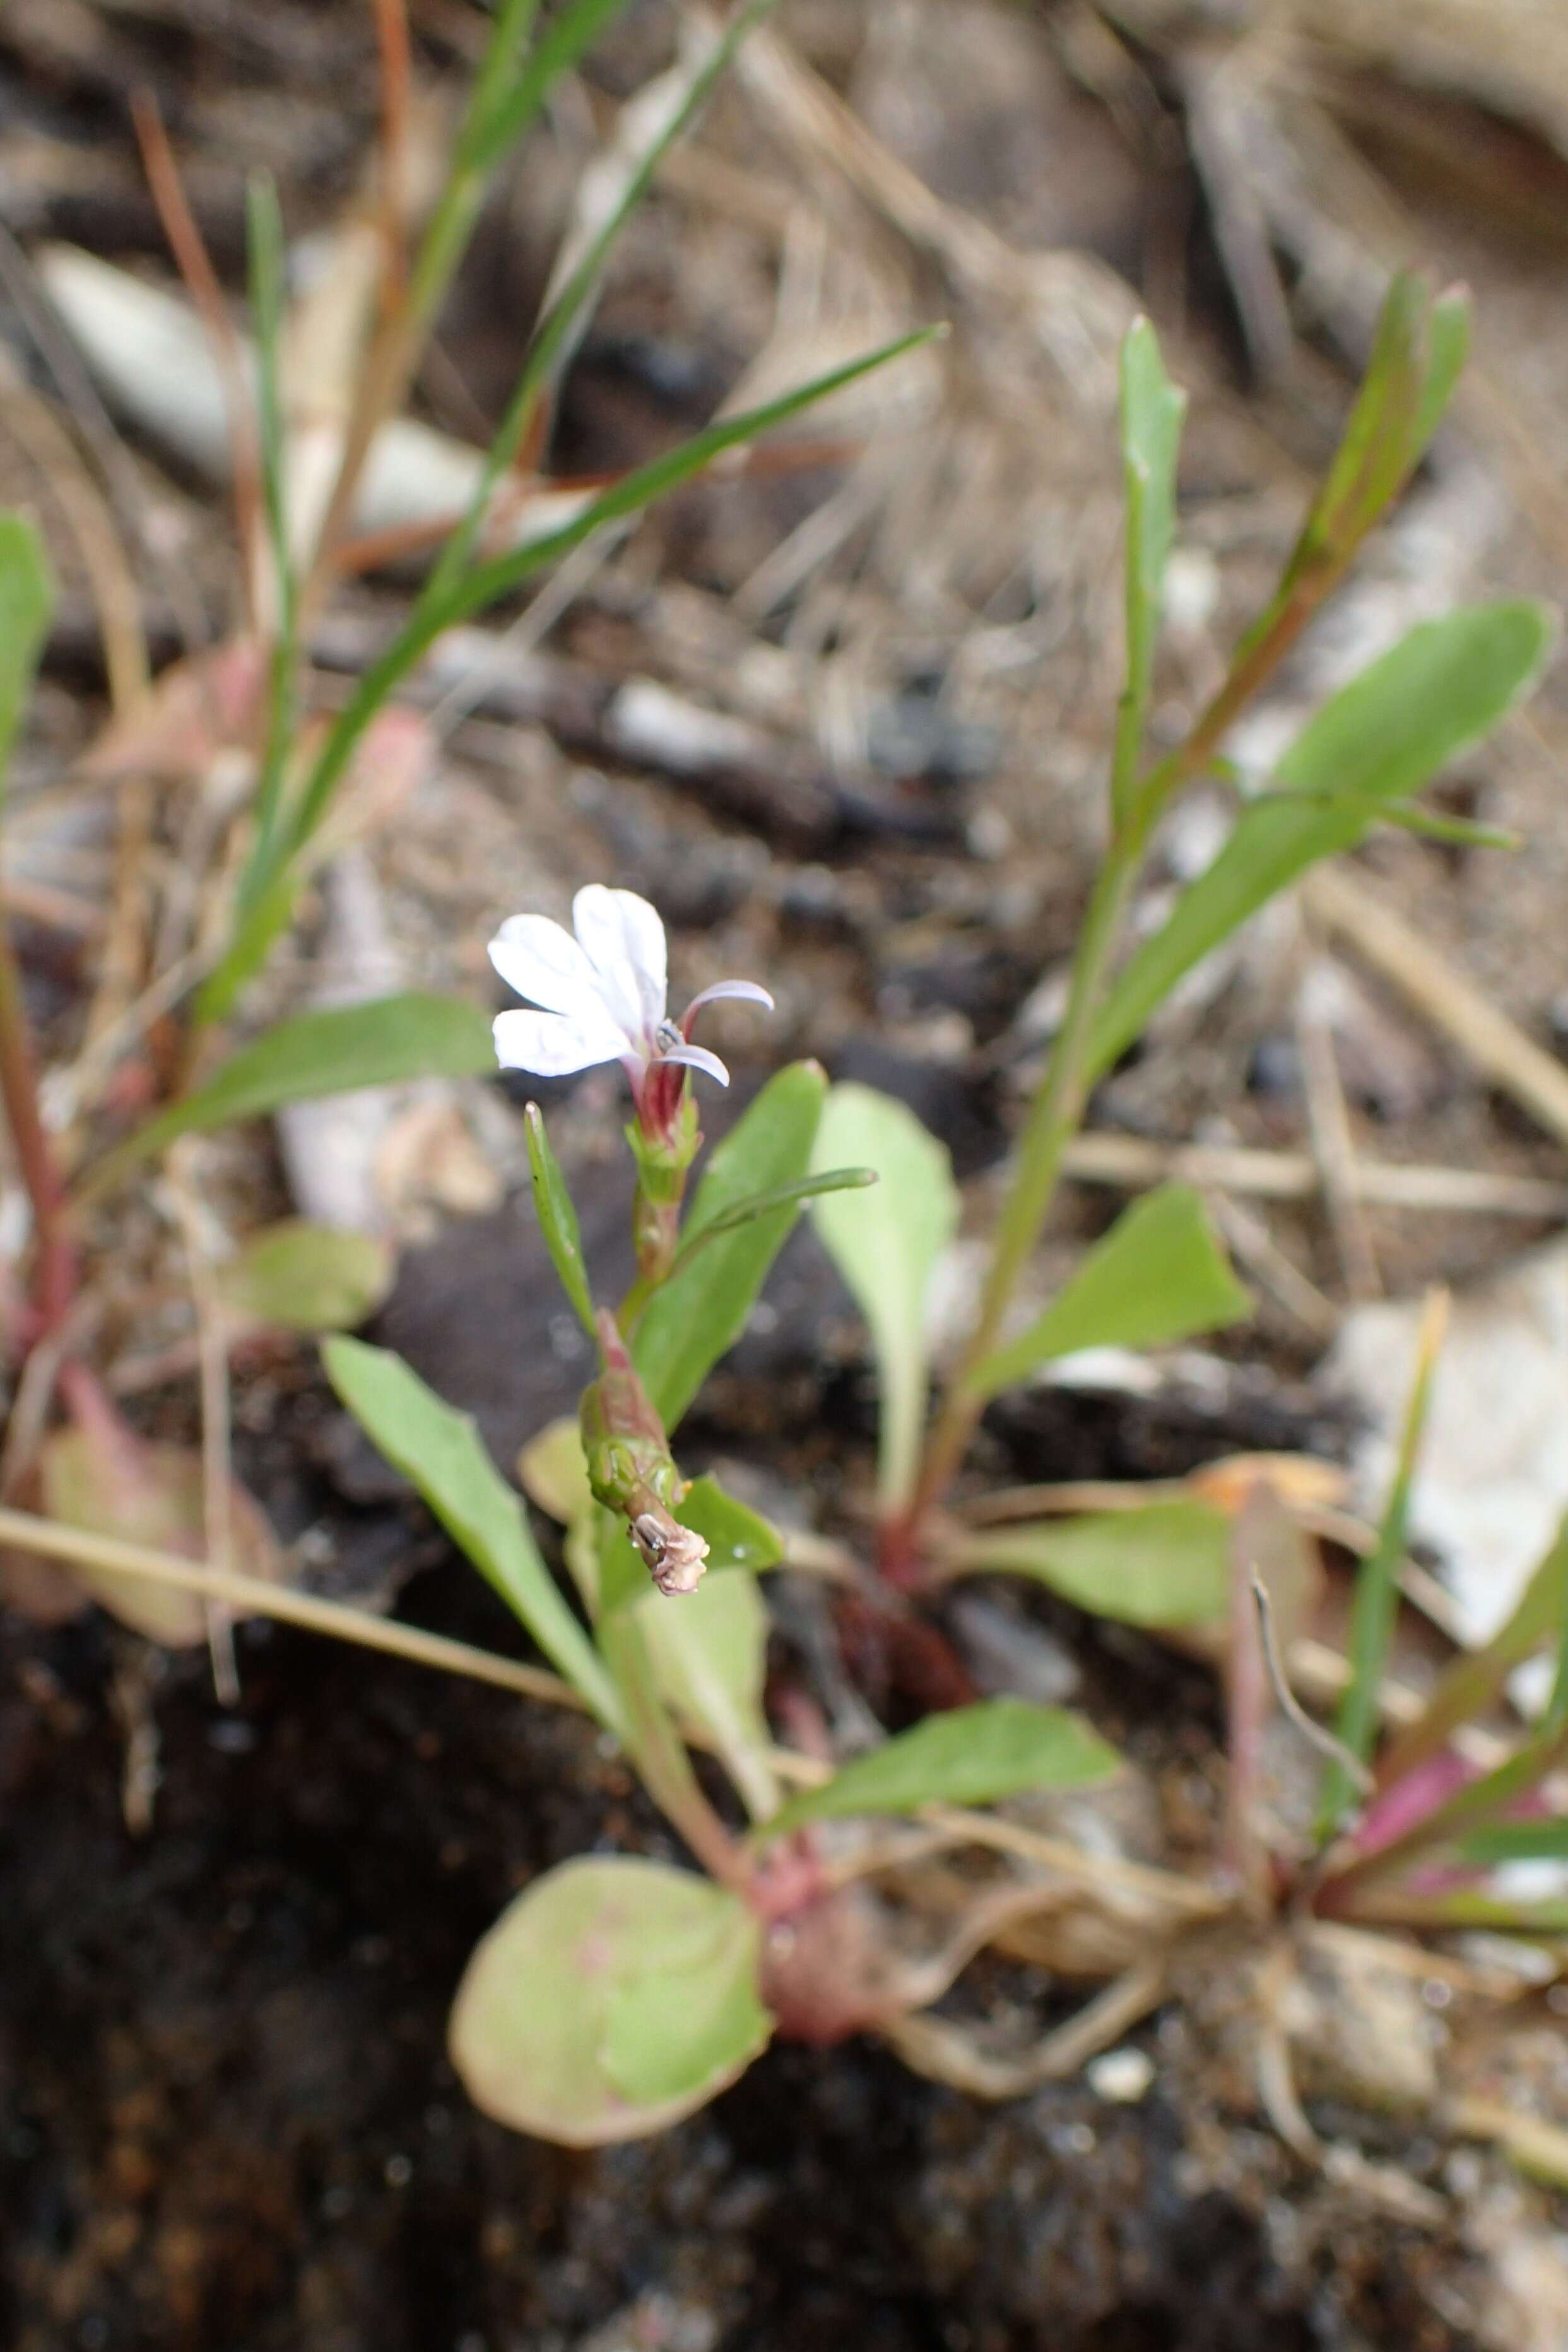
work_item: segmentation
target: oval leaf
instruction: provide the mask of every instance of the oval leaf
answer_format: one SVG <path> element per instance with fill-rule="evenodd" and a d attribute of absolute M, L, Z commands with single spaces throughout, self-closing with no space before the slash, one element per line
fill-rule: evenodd
<path fill-rule="evenodd" d="M 297 1219 L 284 1220 L 249 1237 L 235 1255 L 217 1268 L 215 1287 L 226 1313 L 242 1323 L 317 1333 L 350 1330 L 365 1321 L 385 1301 L 395 1268 L 392 1247 L 382 1238 Z"/>
<path fill-rule="evenodd" d="M 713 1478 L 705 1475 L 695 1480 L 674 1513 L 681 1524 L 703 1537 L 708 1544 L 708 1572 L 737 1570 L 756 1573 L 777 1566 L 783 1556 L 783 1546 L 776 1529 L 758 1514 L 726 1492 Z"/>
<path fill-rule="evenodd" d="M 119 1421 L 107 1417 L 89 1424 L 57 1430 L 46 1440 L 39 1457 L 40 1499 L 46 1515 L 71 1527 L 198 1560 L 207 1557 L 204 1467 L 199 1452 L 174 1444 L 149 1443 Z M 208 1606 L 199 1594 L 74 1563 L 70 1571 L 110 1613 L 151 1640 L 172 1648 L 199 1646 L 208 1638 Z M 230 1481 L 228 1517 L 234 1570 L 255 1578 L 277 1579 L 280 1555 L 260 1506 L 236 1483 Z"/>
<path fill-rule="evenodd" d="M 574 1685 L 606 1727 L 621 1735 L 623 1721 L 618 1696 L 600 1657 L 551 1577 L 528 1528 L 520 1498 L 497 1470 L 471 1419 L 445 1405 L 396 1354 L 345 1337 L 327 1341 L 321 1357 L 335 1391 L 388 1460 L 408 1478 L 455 1542 L 505 1600 L 559 1671 Z"/>
<path fill-rule="evenodd" d="M 231 1056 L 204 1085 L 157 1115 L 98 1161 L 78 1189 L 78 1199 L 93 1199 L 149 1156 L 156 1155 L 179 1136 L 265 1116 L 286 1103 L 431 1076 L 455 1077 L 486 1074 L 497 1066 L 490 1024 L 476 1006 L 463 999 L 410 992 L 367 1003 L 307 1013 L 280 1024 Z"/>
<path fill-rule="evenodd" d="M 655 1292 L 637 1327 L 632 1353 L 649 1396 L 667 1429 L 673 1431 L 713 1365 L 739 1339 L 771 1264 L 800 1214 L 800 1202 L 792 1199 L 709 1242 Z M 808 1171 L 827 1087 L 819 1066 L 802 1061 L 777 1073 L 713 1152 L 698 1187 L 683 1241 L 687 1248 L 705 1228 L 758 1193 L 793 1184 Z"/>
<path fill-rule="evenodd" d="M 1034 1790 L 1079 1788 L 1105 1780 L 1121 1766 L 1117 1752 L 1082 1717 L 1063 1709 L 1002 1697 L 934 1715 L 874 1750 L 848 1763 L 822 1786 L 796 1796 L 758 1832 L 769 1838 L 812 1821 L 858 1814 L 905 1813 L 928 1803 L 980 1804 Z"/>
<path fill-rule="evenodd" d="M 739 2075 L 768 2041 L 772 2023 L 758 1992 L 759 1923 L 736 1896 L 704 1878 L 645 1860 L 627 1857 L 578 1859 L 550 1872 L 515 1900 L 478 1946 L 468 1964 L 452 2014 L 449 2044 L 453 2063 L 479 2109 L 510 2127 L 568 2146 L 590 2147 L 653 2135 L 696 2109 Z"/>
<path fill-rule="evenodd" d="M 1176 1500 L 1130 1509 L 981 1530 L 964 1543 L 960 1563 L 964 1570 L 1011 1571 L 1029 1575 L 1090 1613 L 1152 1628 L 1221 1624 L 1228 1619 L 1230 1590 L 1229 1521 L 1223 1513 L 1200 1501 Z"/>
<path fill-rule="evenodd" d="M 869 1087 L 847 1082 L 831 1088 L 818 1133 L 816 1155 L 820 1166 L 862 1162 L 877 1172 L 875 1192 L 837 1192 L 814 1202 L 811 1213 L 820 1236 L 865 1318 L 877 1360 L 881 1387 L 878 1496 L 884 1514 L 908 1500 L 916 1474 L 927 1393 L 926 1302 L 932 1274 L 957 1223 L 958 1200 L 948 1153 L 905 1106 Z"/>
<path fill-rule="evenodd" d="M 1233 1323 L 1249 1314 L 1251 1302 L 1213 1235 L 1200 1196 L 1190 1187 L 1170 1183 L 1134 1202 L 1091 1251 L 1038 1321 L 977 1367 L 973 1385 L 982 1395 L 993 1394 L 1047 1361 L 1091 1347 L 1155 1348 Z"/>

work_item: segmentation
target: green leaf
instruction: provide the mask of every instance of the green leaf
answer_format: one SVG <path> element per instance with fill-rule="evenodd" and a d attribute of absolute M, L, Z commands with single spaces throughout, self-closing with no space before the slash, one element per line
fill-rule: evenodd
<path fill-rule="evenodd" d="M 1277 770 L 1280 797 L 1266 793 L 1246 805 L 1215 862 L 1182 893 L 1166 924 L 1135 951 L 1112 990 L 1094 1024 L 1088 1060 L 1091 1078 L 1103 1074 L 1143 1031 L 1153 1013 L 1186 973 L 1266 903 L 1322 859 L 1355 846 L 1390 803 L 1406 798 L 1458 752 L 1486 734 L 1536 677 L 1553 641 L 1553 625 L 1547 607 L 1523 601 L 1468 607 L 1417 627 L 1337 693 L 1309 722 Z M 1330 794 L 1321 804 L 1299 795 Z"/>
<path fill-rule="evenodd" d="M 367 667 L 331 730 L 301 793 L 289 846 L 296 851 L 312 835 L 327 814 L 339 782 L 366 726 L 396 687 L 446 630 L 485 610 L 595 534 L 605 524 L 638 511 L 698 474 L 727 450 L 755 439 L 804 409 L 933 340 L 942 330 L 927 328 L 902 337 L 753 409 L 722 419 L 616 480 L 567 524 L 475 567 L 440 594 L 422 598 L 392 646 Z"/>
<path fill-rule="evenodd" d="M 1177 459 L 1186 404 L 1185 395 L 1166 376 L 1154 327 L 1141 317 L 1129 328 L 1121 352 L 1121 417 L 1125 489 L 1125 600 L 1126 682 L 1119 708 L 1113 772 L 1113 805 L 1118 820 L 1128 812 L 1135 793 L 1151 692 L 1166 569 L 1175 531 Z"/>
<path fill-rule="evenodd" d="M 1377 1771 L 1378 1787 L 1386 1789 L 1446 1744 L 1461 1725 L 1480 1718 L 1497 1700 L 1512 1671 L 1556 1634 L 1561 1660 L 1563 1648 L 1564 1601 L 1568 1594 L 1568 1518 L 1559 1524 L 1554 1540 L 1531 1578 L 1511 1618 L 1482 1649 L 1458 1656 L 1438 1679 L 1419 1717 L 1395 1737 L 1380 1758 Z"/>
<path fill-rule="evenodd" d="M 289 1102 L 431 1076 L 455 1077 L 486 1074 L 497 1066 L 489 1021 L 466 999 L 408 993 L 353 1005 L 307 1013 L 279 1024 L 232 1055 L 204 1084 L 159 1114 L 96 1162 L 77 1190 L 78 1202 L 96 1198 L 136 1166 L 183 1135 L 261 1117 Z"/>
<path fill-rule="evenodd" d="M 712 1477 L 705 1475 L 694 1480 L 674 1515 L 681 1524 L 703 1537 L 709 1546 L 708 1574 L 733 1569 L 756 1573 L 778 1566 L 783 1556 L 783 1547 L 776 1529 L 758 1514 L 726 1492 Z"/>
<path fill-rule="evenodd" d="M 819 1163 L 862 1162 L 876 1171 L 876 1193 L 838 1192 L 817 1202 L 812 1212 L 819 1235 L 866 1320 L 877 1362 L 881 1389 L 878 1496 L 883 1517 L 909 1500 L 916 1478 L 927 1395 L 926 1304 L 933 1272 L 956 1229 L 959 1205 L 948 1152 L 905 1106 L 869 1087 L 847 1082 L 831 1089 L 816 1142 Z"/>
<path fill-rule="evenodd" d="M 818 1820 L 863 1814 L 908 1813 L 928 1803 L 981 1804 L 1037 1789 L 1073 1789 L 1103 1782 L 1120 1768 L 1118 1753 L 1081 1717 L 1062 1709 L 1001 1698 L 929 1716 L 915 1727 L 845 1765 L 827 1783 L 793 1798 L 757 1832 L 768 1839 Z"/>
<path fill-rule="evenodd" d="M 695 1479 L 674 1516 L 710 1544 L 705 1585 L 714 1574 L 736 1570 L 756 1573 L 779 1564 L 783 1549 L 776 1531 L 760 1517 L 727 1494 L 710 1476 Z M 641 1601 L 650 1590 L 649 1570 L 628 1535 L 624 1519 L 612 1510 L 600 1509 L 597 1514 L 598 1601 L 595 1614 L 601 1619 Z M 660 1606 L 684 1617 L 690 1595 L 660 1596 Z"/>
<path fill-rule="evenodd" d="M 1036 1323 L 977 1366 L 971 1384 L 981 1395 L 992 1395 L 1047 1361 L 1091 1347 L 1114 1346 L 1140 1349 L 1163 1346 L 1241 1320 L 1250 1312 L 1250 1297 L 1236 1279 L 1211 1231 L 1200 1195 L 1190 1187 L 1173 1183 L 1152 1192 L 1130 1205 L 1084 1260 Z"/>
<path fill-rule="evenodd" d="M 196 1448 L 145 1440 L 106 1408 L 78 1425 L 55 1430 L 43 1441 L 37 1461 L 41 1507 L 47 1517 L 70 1527 L 200 1562 L 208 1557 L 206 1465 Z M 169 1648 L 204 1646 L 209 1633 L 209 1608 L 202 1594 L 73 1562 L 70 1573 L 109 1612 L 148 1639 Z M 232 1478 L 225 1497 L 232 1568 L 267 1581 L 278 1581 L 284 1574 L 278 1547 L 260 1506 Z"/>
<path fill-rule="evenodd" d="M 1415 1372 L 1403 1420 L 1393 1476 L 1374 1549 L 1357 1567 L 1347 1645 L 1350 1673 L 1340 1704 L 1334 1730 L 1341 1747 L 1358 1760 L 1369 1757 L 1378 1730 L 1381 1688 L 1398 1605 L 1398 1575 L 1405 1559 L 1410 1499 L 1447 1315 L 1447 1296 L 1437 1292 L 1429 1296 L 1417 1340 Z M 1319 1841 L 1330 1837 L 1350 1808 L 1354 1793 L 1351 1777 L 1343 1763 L 1331 1759 L 1324 1772 L 1317 1815 Z"/>
<path fill-rule="evenodd" d="M 769 2040 L 772 2022 L 758 1993 L 760 1924 L 737 1896 L 697 1875 L 641 1858 L 576 1859 L 546 1874 L 513 1902 L 474 1952 L 456 1996 L 448 2038 L 452 2062 L 480 2111 L 515 2129 L 571 2147 L 591 2147 L 653 2135 L 695 2110 L 739 2075 Z"/>
<path fill-rule="evenodd" d="M 4 771 L 24 714 L 47 632 L 54 602 L 54 584 L 41 540 L 31 523 L 18 512 L 0 513 L 0 778 Z"/>
<path fill-rule="evenodd" d="M 674 1430 L 714 1363 L 738 1339 L 770 1266 L 797 1219 L 800 1204 L 793 1201 L 722 1234 L 655 1292 L 638 1325 L 632 1351 L 645 1389 L 666 1428 Z M 801 1061 L 775 1075 L 727 1135 L 714 1150 L 695 1194 L 686 1231 L 687 1242 L 757 1192 L 790 1185 L 806 1174 L 827 1087 L 819 1066 Z"/>
<path fill-rule="evenodd" d="M 591 1339 L 596 1337 L 593 1308 L 582 1248 L 580 1223 L 560 1167 L 549 1139 L 542 1111 L 537 1104 L 529 1103 L 524 1111 L 532 1191 L 540 1229 L 561 1285 Z"/>
<path fill-rule="evenodd" d="M 1230 1523 L 1223 1513 L 1195 1499 L 1177 1499 L 1120 1511 L 981 1529 L 964 1540 L 956 1563 L 963 1572 L 1009 1571 L 1029 1575 L 1088 1612 L 1150 1628 L 1224 1624 L 1228 1615 L 1230 1591 Z"/>
<path fill-rule="evenodd" d="M 736 1230 L 777 1209 L 837 1192 L 869 1188 L 878 1181 L 876 1171 L 869 1169 L 838 1169 L 810 1176 L 749 1197 L 706 1224 L 703 1229 L 683 1244 L 671 1272 L 678 1271 L 703 1247 L 722 1234 Z"/>
<path fill-rule="evenodd" d="M 1568 1860 L 1568 1817 L 1546 1816 L 1498 1823 L 1472 1832 L 1460 1841 L 1460 1851 L 1466 1860 L 1490 1866 L 1521 1860 Z"/>
<path fill-rule="evenodd" d="M 659 1691 L 686 1733 L 707 1736 L 755 1819 L 772 1813 L 779 1799 L 769 1758 L 770 1736 L 762 1704 L 769 1621 L 758 1586 L 752 1576 L 708 1574 L 693 1592 L 675 1601 L 647 1591 L 638 1604 L 637 1615 Z"/>
<path fill-rule="evenodd" d="M 1363 541 L 1408 481 L 1445 412 L 1468 352 L 1469 305 L 1464 293 L 1453 290 L 1436 300 L 1422 273 L 1411 270 L 1396 275 L 1385 297 L 1370 360 L 1335 457 L 1285 567 L 1274 598 L 1237 650 L 1241 663 L 1304 591 L 1315 604 L 1348 565 Z"/>
<path fill-rule="evenodd" d="M 392 1245 L 383 1238 L 288 1218 L 251 1235 L 234 1256 L 216 1268 L 214 1286 L 224 1308 L 239 1322 L 316 1333 L 354 1329 L 382 1304 L 391 1287 L 395 1262 Z"/>
<path fill-rule="evenodd" d="M 622 1706 L 602 1662 L 555 1583 L 530 1534 L 520 1498 L 500 1475 L 470 1419 L 444 1403 L 392 1352 L 341 1337 L 326 1342 L 321 1357 L 334 1390 L 386 1458 L 409 1479 L 452 1538 L 507 1602 L 559 1672 L 572 1684 L 605 1726 L 619 1735 L 623 1731 Z"/>

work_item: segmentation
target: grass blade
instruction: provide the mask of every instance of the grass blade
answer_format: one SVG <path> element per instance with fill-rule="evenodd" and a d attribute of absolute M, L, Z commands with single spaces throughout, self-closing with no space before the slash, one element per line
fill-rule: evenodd
<path fill-rule="evenodd" d="M 1374 1550 L 1363 1563 L 1356 1582 L 1349 1640 L 1350 1679 L 1343 1694 L 1335 1729 L 1340 1745 L 1363 1763 L 1369 1758 L 1378 1722 L 1378 1696 L 1397 1605 L 1397 1573 L 1405 1555 L 1411 1490 L 1429 1402 L 1432 1381 L 1447 1321 L 1448 1293 L 1438 1290 L 1429 1295 L 1417 1342 L 1415 1376 L 1401 1432 L 1395 1476 Z M 1316 1819 L 1320 1843 L 1335 1833 L 1354 1793 L 1343 1764 L 1331 1762 L 1326 1769 Z"/>

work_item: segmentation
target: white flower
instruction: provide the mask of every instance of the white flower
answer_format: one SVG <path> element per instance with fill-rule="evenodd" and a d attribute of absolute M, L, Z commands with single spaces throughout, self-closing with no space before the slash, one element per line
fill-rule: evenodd
<path fill-rule="evenodd" d="M 719 999 L 742 999 L 772 1009 L 772 996 L 754 982 L 722 981 L 699 992 L 676 1024 L 666 1017 L 666 943 L 663 922 L 653 906 L 635 893 L 592 885 L 578 891 L 572 904 L 575 938 L 552 919 L 523 913 L 507 919 L 489 945 L 490 961 L 507 985 L 542 1011 L 505 1011 L 494 1021 L 494 1038 L 500 1065 L 545 1076 L 560 1076 L 615 1059 L 622 1062 L 639 1102 L 649 1070 L 666 1063 L 700 1069 L 727 1086 L 729 1074 L 716 1055 L 690 1043 L 692 1019 L 701 1007 Z"/>

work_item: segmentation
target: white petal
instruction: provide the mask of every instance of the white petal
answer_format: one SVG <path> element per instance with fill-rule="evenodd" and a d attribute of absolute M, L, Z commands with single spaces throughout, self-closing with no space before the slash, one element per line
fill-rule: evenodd
<path fill-rule="evenodd" d="M 757 983 L 742 980 L 727 980 L 713 984 L 700 992 L 690 1003 L 683 1018 L 685 1024 L 689 1024 L 692 1017 L 701 1007 L 719 1000 L 736 1000 L 754 1003 L 769 1011 L 775 1010 L 775 1001 L 765 988 Z"/>
<path fill-rule="evenodd" d="M 596 1010 L 601 994 L 597 973 L 581 948 L 562 925 L 538 914 L 519 914 L 506 920 L 487 949 L 495 969 L 515 992 L 550 1012 L 564 1014 Z"/>
<path fill-rule="evenodd" d="M 622 1057 L 627 1050 L 626 1040 L 608 1017 L 592 1013 L 583 1016 L 512 1010 L 497 1016 L 492 1028 L 500 1066 L 521 1069 L 543 1076 L 560 1076 Z"/>
<path fill-rule="evenodd" d="M 661 1060 L 683 1065 L 703 1072 L 727 1087 L 729 1082 L 729 1074 L 725 1065 L 716 1055 L 704 1048 L 687 1044 L 681 1044 L 670 1047 L 659 1055 Z"/>
<path fill-rule="evenodd" d="M 614 1017 L 622 1021 L 632 1034 L 651 1037 L 664 1017 L 667 993 L 665 934 L 662 920 L 651 903 L 632 892 L 591 884 L 578 891 L 572 904 L 575 933 L 599 975 L 601 992 Z"/>

